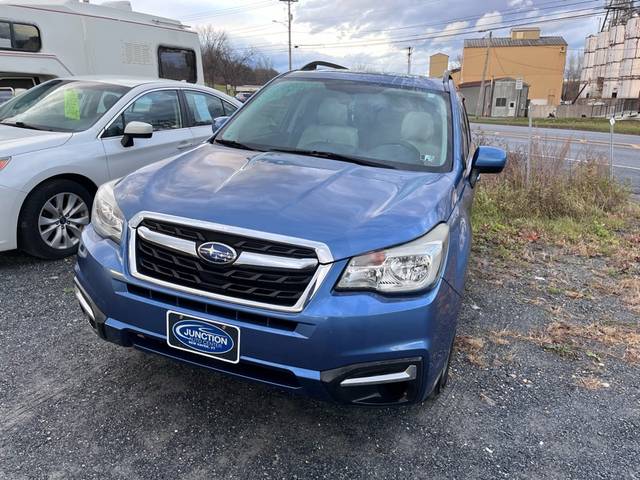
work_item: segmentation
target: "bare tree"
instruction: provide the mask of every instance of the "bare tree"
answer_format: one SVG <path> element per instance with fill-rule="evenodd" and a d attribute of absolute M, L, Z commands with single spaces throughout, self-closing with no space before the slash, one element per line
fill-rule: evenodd
<path fill-rule="evenodd" d="M 278 74 L 273 68 L 270 60 L 260 56 L 251 48 L 243 49 L 237 49 L 233 47 L 225 31 L 215 29 L 210 25 L 198 29 L 201 46 L 205 83 L 211 86 L 222 83 L 230 94 L 239 85 L 248 83 L 253 84 L 262 84 Z"/>
<path fill-rule="evenodd" d="M 582 70 L 583 56 L 578 52 L 574 52 L 567 63 L 565 74 L 565 79 L 562 98 L 565 100 L 574 100 L 578 95 L 580 88 L 580 79 Z"/>

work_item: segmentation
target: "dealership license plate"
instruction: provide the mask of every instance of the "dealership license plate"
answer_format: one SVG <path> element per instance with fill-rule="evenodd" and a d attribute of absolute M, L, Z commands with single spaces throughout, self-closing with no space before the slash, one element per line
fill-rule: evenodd
<path fill-rule="evenodd" d="M 170 347 L 227 362 L 234 363 L 239 363 L 240 341 L 240 329 L 234 326 L 187 315 L 172 311 L 167 311 L 167 342 Z"/>

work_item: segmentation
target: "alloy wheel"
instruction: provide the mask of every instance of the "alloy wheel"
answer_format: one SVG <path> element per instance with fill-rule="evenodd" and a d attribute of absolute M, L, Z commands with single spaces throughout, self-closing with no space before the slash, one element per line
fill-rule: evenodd
<path fill-rule="evenodd" d="M 38 219 L 38 227 L 41 238 L 49 247 L 59 250 L 65 250 L 75 246 L 79 243 L 81 234 L 83 227 L 89 223 L 90 217 L 88 206 L 82 198 L 74 193 L 67 192 L 63 192 L 55 195 L 46 201 L 40 212 Z"/>

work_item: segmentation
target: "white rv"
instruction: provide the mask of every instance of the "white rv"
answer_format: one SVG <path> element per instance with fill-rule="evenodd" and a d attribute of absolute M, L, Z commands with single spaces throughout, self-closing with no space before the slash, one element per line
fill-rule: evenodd
<path fill-rule="evenodd" d="M 100 4 L 93 4 L 76 0 L 0 0 L 0 89 L 26 89 L 51 78 L 75 75 L 112 75 L 163 78 L 203 84 L 203 75 L 198 34 L 178 21 L 132 11 L 130 1 L 106 1 Z"/>

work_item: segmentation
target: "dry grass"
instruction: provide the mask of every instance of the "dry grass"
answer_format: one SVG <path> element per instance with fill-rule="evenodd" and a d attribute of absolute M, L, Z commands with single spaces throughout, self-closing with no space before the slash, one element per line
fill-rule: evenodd
<path fill-rule="evenodd" d="M 591 376 L 587 377 L 577 377 L 577 385 L 581 387 L 591 391 L 600 390 L 604 388 L 609 388 L 610 384 L 601 380 L 596 377 Z"/>
<path fill-rule="evenodd" d="M 495 336 L 504 337 L 509 337 L 522 340 L 530 341 L 548 350 L 553 351 L 563 356 L 575 356 L 580 352 L 600 363 L 600 358 L 608 356 L 627 361 L 631 363 L 636 363 L 640 361 L 640 324 L 634 325 L 615 325 L 594 323 L 583 325 L 554 321 L 544 329 L 524 334 L 505 330 L 500 332 L 492 332 Z"/>
<path fill-rule="evenodd" d="M 481 338 L 464 335 L 456 336 L 455 346 L 458 351 L 464 354 L 466 359 L 471 363 L 482 368 L 486 366 L 486 361 L 482 352 L 485 346 L 485 341 Z"/>
<path fill-rule="evenodd" d="M 483 175 L 476 193 L 473 220 L 480 245 L 489 243 L 498 256 L 516 258 L 535 257 L 537 252 L 526 247 L 543 243 L 555 243 L 585 257 L 608 254 L 620 246 L 634 241 L 633 237 L 623 238 L 620 232 L 626 229 L 630 219 L 640 219 L 640 209 L 631 202 L 628 189 L 609 177 L 608 166 L 602 160 L 586 151 L 580 156 L 581 162 L 568 161 L 569 144 L 558 146 L 542 142 L 533 144 L 529 182 L 526 178 L 526 153 L 521 150 L 511 151 L 506 169 L 501 175 Z"/>

